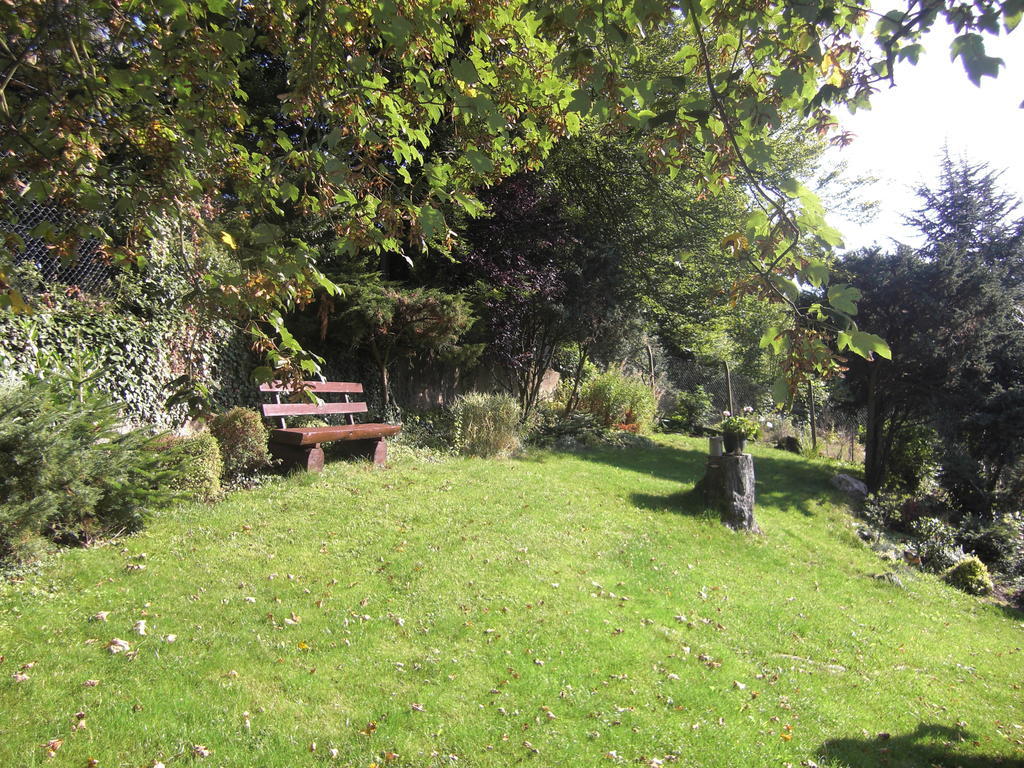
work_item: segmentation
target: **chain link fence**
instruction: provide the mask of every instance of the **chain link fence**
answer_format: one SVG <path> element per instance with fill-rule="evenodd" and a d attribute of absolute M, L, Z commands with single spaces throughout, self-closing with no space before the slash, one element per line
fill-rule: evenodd
<path fill-rule="evenodd" d="M 46 231 L 60 233 L 69 232 L 85 221 L 54 204 L 33 202 L 14 208 L 7 206 L 0 218 L 0 231 L 20 237 L 24 245 L 14 254 L 14 266 L 32 265 L 44 283 L 74 287 L 83 293 L 100 294 L 111 280 L 116 270 L 104 257 L 98 240 L 94 238 L 79 238 L 73 255 L 69 259 L 58 256 L 45 238 Z"/>
<path fill-rule="evenodd" d="M 803 447 L 816 449 L 819 454 L 842 461 L 859 462 L 863 460 L 863 448 L 858 438 L 862 415 L 853 415 L 817 398 L 814 404 L 814 431 L 811 424 L 811 405 L 805 392 L 796 398 L 789 409 L 781 410 L 775 405 L 769 388 L 733 371 L 727 376 L 725 366 L 721 364 L 708 365 L 693 360 L 673 366 L 671 377 L 673 384 L 682 392 L 693 392 L 700 388 L 709 396 L 710 405 L 703 417 L 703 423 L 710 426 L 721 420 L 723 411 L 730 410 L 742 411 L 743 407 L 751 407 L 762 424 L 762 435 L 771 442 L 779 442 L 788 437 L 796 438 Z M 730 383 L 732 391 L 732 404 L 729 397 Z"/>

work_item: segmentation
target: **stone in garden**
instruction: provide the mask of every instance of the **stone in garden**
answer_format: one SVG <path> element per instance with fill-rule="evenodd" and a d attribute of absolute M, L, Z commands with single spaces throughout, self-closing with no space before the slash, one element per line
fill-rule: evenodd
<path fill-rule="evenodd" d="M 841 491 L 862 501 L 866 496 L 868 492 L 866 485 L 861 481 L 849 475 L 840 473 L 833 476 L 831 480 L 832 485 Z"/>
<path fill-rule="evenodd" d="M 776 449 L 783 450 L 798 454 L 802 454 L 802 447 L 799 439 L 794 436 L 785 436 L 777 440 L 775 445 Z"/>

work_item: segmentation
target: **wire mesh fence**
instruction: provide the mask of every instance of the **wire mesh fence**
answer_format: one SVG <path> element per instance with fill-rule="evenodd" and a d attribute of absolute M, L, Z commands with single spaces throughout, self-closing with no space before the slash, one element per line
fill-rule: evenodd
<path fill-rule="evenodd" d="M 731 370 L 727 376 L 725 365 L 719 364 L 712 365 L 691 361 L 673 367 L 672 382 L 683 392 L 693 392 L 700 388 L 707 394 L 709 403 L 702 422 L 710 426 L 721 420 L 723 411 L 741 411 L 746 407 L 752 408 L 761 424 L 763 437 L 773 442 L 779 442 L 788 437 L 796 438 L 801 445 L 830 458 L 852 462 L 863 461 L 863 449 L 858 438 L 862 416 L 836 407 L 818 396 L 813 404 L 813 430 L 812 425 L 812 404 L 805 392 L 796 397 L 788 409 L 780 409 L 775 405 L 770 388 Z M 729 393 L 730 385 L 732 392 L 731 403 Z"/>
<path fill-rule="evenodd" d="M 24 245 L 16 251 L 13 260 L 15 266 L 32 265 L 44 283 L 72 286 L 85 293 L 100 293 L 109 283 L 116 270 L 104 257 L 98 240 L 90 237 L 79 238 L 71 258 L 63 258 L 55 253 L 53 248 L 44 237 L 45 231 L 66 232 L 85 222 L 55 204 L 32 202 L 13 208 L 7 206 L 0 218 L 0 231 L 19 236 Z"/>

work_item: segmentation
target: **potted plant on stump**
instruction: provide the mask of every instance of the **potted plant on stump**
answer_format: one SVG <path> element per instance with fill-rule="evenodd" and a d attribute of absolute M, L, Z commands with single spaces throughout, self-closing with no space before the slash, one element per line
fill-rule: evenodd
<path fill-rule="evenodd" d="M 719 423 L 718 428 L 723 436 L 725 453 L 730 454 L 740 454 L 744 453 L 746 441 L 750 439 L 756 439 L 760 434 L 760 425 L 747 415 L 754 411 L 748 406 L 744 410 L 744 415 L 733 415 L 728 411 L 723 411 L 723 420 Z"/>

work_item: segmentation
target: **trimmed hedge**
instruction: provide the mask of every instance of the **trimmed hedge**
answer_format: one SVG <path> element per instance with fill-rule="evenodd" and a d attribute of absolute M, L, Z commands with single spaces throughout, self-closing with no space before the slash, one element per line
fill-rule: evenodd
<path fill-rule="evenodd" d="M 270 464 L 271 458 L 268 448 L 268 431 L 259 412 L 248 408 L 236 407 L 214 417 L 210 424 L 210 431 L 219 445 L 223 468 L 223 479 L 231 480 L 262 470 Z"/>
<path fill-rule="evenodd" d="M 217 440 L 208 431 L 194 435 L 170 437 L 167 441 L 168 452 L 181 475 L 180 484 L 186 495 L 198 501 L 213 502 L 222 496 L 221 479 L 223 465 Z"/>

